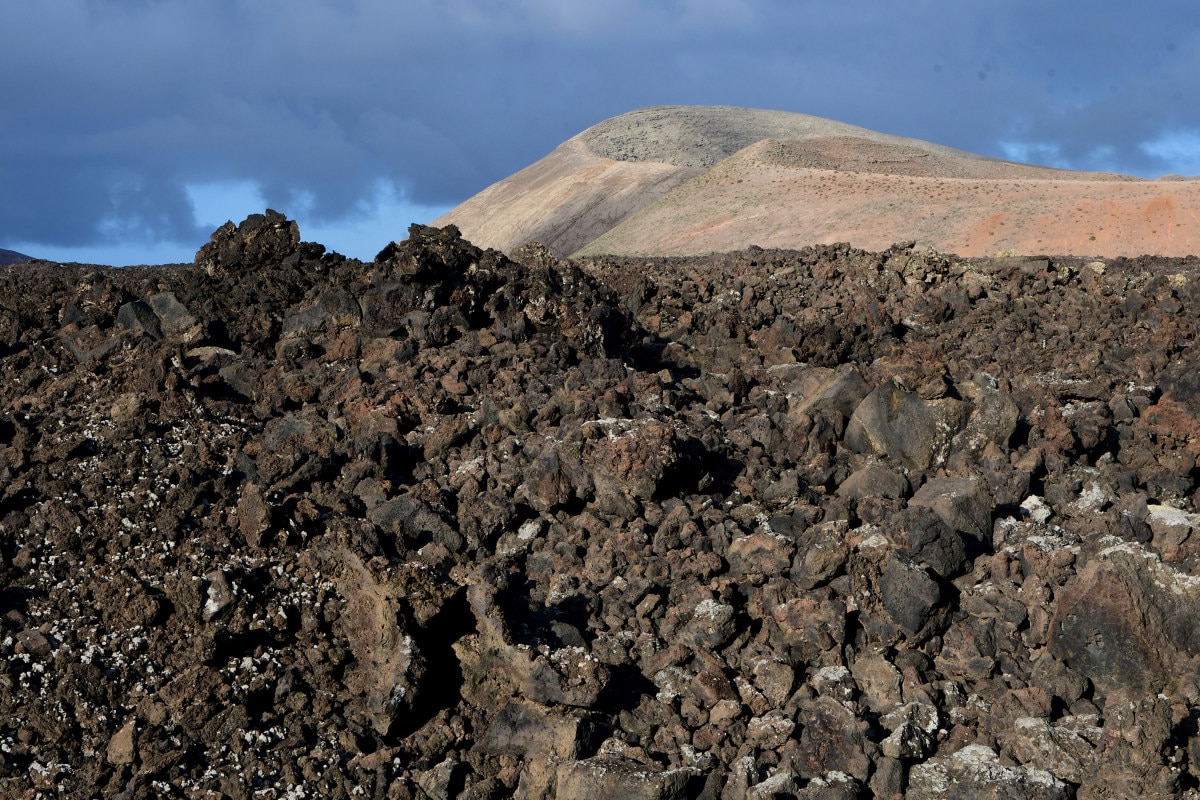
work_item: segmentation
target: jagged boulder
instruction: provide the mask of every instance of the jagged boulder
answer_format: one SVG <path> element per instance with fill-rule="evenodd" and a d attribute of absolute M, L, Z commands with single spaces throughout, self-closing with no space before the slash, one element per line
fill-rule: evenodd
<path fill-rule="evenodd" d="M 857 452 L 885 456 L 900 465 L 916 469 L 926 469 L 945 463 L 954 436 L 966 422 L 970 413 L 970 405 L 953 399 L 926 401 L 917 392 L 904 391 L 890 378 L 864 398 L 852 415 L 846 429 L 846 444 Z"/>
<path fill-rule="evenodd" d="M 297 254 L 300 243 L 299 227 L 296 222 L 275 211 L 268 209 L 265 214 L 252 214 L 239 224 L 228 222 L 212 234 L 211 240 L 196 253 L 195 264 L 213 273 L 226 272 L 262 263 L 280 263 Z"/>
<path fill-rule="evenodd" d="M 994 751 L 979 745 L 970 745 L 949 756 L 935 758 L 914 766 L 910 771 L 906 797 L 918 800 L 933 800 L 940 797 L 949 800 L 982 798 L 992 800 L 1066 800 L 1071 797 L 1070 785 L 1045 771 L 1027 767 L 1003 766 Z"/>
<path fill-rule="evenodd" d="M 1200 580 L 1164 562 L 1157 554 L 1141 545 L 1109 537 L 1101 540 L 1097 555 L 1063 589 L 1050 624 L 1050 652 L 1089 677 L 1102 693 L 1122 687 L 1155 694 L 1171 683 L 1189 687 L 1196 685 L 1194 665 L 1200 655 L 1200 633 L 1194 623 L 1200 601 Z"/>

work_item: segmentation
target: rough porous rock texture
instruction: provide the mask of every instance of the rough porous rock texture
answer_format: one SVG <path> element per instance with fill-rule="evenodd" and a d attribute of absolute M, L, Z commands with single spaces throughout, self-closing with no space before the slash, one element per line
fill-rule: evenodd
<path fill-rule="evenodd" d="M 1199 796 L 1200 619 L 1200 382 L 1195 354 L 1200 265 L 1198 260 L 958 259 L 901 245 L 875 254 L 838 246 L 672 260 L 559 261 L 535 246 L 509 256 L 474 248 L 453 229 L 415 228 L 366 264 L 300 241 L 295 224 L 272 212 L 218 230 L 192 266 L 113 269 L 39 263 L 0 270 L 0 790 L 5 798 L 721 798 L 1078 798 Z"/>

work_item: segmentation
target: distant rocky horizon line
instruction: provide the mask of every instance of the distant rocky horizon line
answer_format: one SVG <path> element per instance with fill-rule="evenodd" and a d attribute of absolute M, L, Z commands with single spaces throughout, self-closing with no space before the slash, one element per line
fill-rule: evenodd
<path fill-rule="evenodd" d="M 0 265 L 6 265 L 36 260 L 32 257 L 16 251 L 0 248 Z"/>
<path fill-rule="evenodd" d="M 620 256 L 686 256 L 737 252 L 754 246 L 785 251 L 844 242 L 864 251 L 881 252 L 899 242 L 915 241 L 920 247 L 968 258 L 1018 254 L 1102 258 L 1149 256 L 1179 257 L 1200 254 L 1200 176 L 1165 175 L 1155 178 L 1061 169 L 991 157 L 804 114 L 728 106 L 655 106 L 627 112 L 593 126 L 564 141 L 545 157 L 486 188 L 429 223 L 433 228 L 454 224 L 471 243 L 509 253 L 531 242 L 541 244 L 557 257 Z M 0 248 L 0 265 L 55 259 Z M 410 220 L 395 220 L 398 239 Z"/>

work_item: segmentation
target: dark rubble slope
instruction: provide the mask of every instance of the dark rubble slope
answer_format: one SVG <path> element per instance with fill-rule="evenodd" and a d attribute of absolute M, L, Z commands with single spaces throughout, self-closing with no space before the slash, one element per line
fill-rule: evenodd
<path fill-rule="evenodd" d="M 34 259 L 21 253 L 14 251 L 0 248 L 0 266 L 5 265 L 26 262 Z"/>
<path fill-rule="evenodd" d="M 453 229 L 419 228 L 366 264 L 301 243 L 295 224 L 272 212 L 218 230 L 191 266 L 118 270 L 39 263 L 0 270 L 0 795 L 5 797 L 370 798 L 1006 798 L 1195 797 L 1200 753 L 1200 516 L 1196 498 L 1200 400 L 1195 342 L 1200 261 L 959 260 L 902 246 L 875 255 L 838 246 L 673 260 L 560 262 L 534 246 L 509 257 L 472 247 Z"/>

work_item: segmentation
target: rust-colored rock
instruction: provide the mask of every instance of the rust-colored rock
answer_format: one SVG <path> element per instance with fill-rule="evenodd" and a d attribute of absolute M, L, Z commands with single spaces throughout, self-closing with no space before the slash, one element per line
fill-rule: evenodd
<path fill-rule="evenodd" d="M 218 231 L 195 265 L 120 270 L 40 263 L 0 269 L 0 295 L 36 299 L 0 309 L 0 797 L 251 796 L 265 788 L 287 797 L 736 797 L 1184 797 L 1197 786 L 1200 704 L 1197 381 L 1189 343 L 1197 339 L 1198 260 L 961 259 L 902 243 L 877 254 L 840 246 L 742 252 L 683 260 L 557 260 L 546 248 L 526 247 L 513 258 L 474 247 L 455 230 L 418 227 L 367 265 L 300 241 L 290 222 L 268 214 Z"/>

